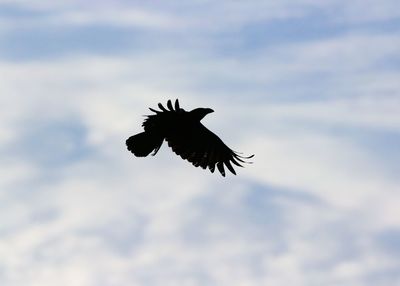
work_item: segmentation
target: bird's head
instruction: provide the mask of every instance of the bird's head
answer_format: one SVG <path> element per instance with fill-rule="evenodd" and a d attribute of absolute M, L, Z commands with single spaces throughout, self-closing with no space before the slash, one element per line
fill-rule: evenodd
<path fill-rule="evenodd" d="M 214 112 L 214 110 L 210 108 L 195 108 L 197 109 L 193 109 L 190 113 L 193 117 L 199 121 L 203 119 L 207 114 Z"/>

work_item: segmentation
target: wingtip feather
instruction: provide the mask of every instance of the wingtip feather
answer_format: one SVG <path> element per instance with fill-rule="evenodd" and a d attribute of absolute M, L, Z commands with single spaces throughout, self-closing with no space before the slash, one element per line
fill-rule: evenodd
<path fill-rule="evenodd" d="M 174 111 L 171 100 L 168 100 L 167 102 L 167 106 L 170 111 Z"/>

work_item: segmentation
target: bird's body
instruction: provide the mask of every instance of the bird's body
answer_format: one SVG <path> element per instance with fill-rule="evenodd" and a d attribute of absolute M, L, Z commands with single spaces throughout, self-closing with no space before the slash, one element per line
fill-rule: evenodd
<path fill-rule="evenodd" d="M 247 159 L 254 156 L 242 157 L 225 145 L 221 139 L 209 130 L 200 122 L 203 117 L 214 110 L 208 108 L 198 108 L 188 112 L 181 108 L 177 99 L 174 107 L 169 99 L 167 103 L 168 111 L 161 103 L 157 104 L 162 111 L 158 111 L 150 108 L 155 114 L 147 116 L 142 125 L 144 128 L 144 132 L 132 136 L 126 140 L 127 147 L 135 156 L 144 157 L 150 154 L 155 155 L 165 140 L 175 153 L 191 163 L 196 167 L 200 166 L 204 169 L 209 168 L 213 173 L 216 165 L 222 175 L 225 176 L 224 164 L 233 174 L 236 174 L 230 162 L 242 167 L 239 162 L 246 162 L 242 159 Z"/>

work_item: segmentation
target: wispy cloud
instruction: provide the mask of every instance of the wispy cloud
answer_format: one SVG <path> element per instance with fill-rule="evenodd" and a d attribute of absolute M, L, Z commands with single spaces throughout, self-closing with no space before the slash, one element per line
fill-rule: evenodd
<path fill-rule="evenodd" d="M 70 27 L 68 28 L 78 27 L 103 26 L 126 28 L 164 30 L 175 29 L 180 26 L 179 22 L 171 15 L 156 11 L 152 11 L 140 8 L 133 7 L 129 7 L 125 9 L 119 9 L 115 7 L 110 8 L 88 9 L 88 8 L 63 10 L 58 9 L 50 10 L 28 10 L 27 17 L 20 17 L 17 22 L 15 18 L 8 16 L 0 18 L 2 25 L 1 32 L 7 32 L 24 29 L 40 29 L 52 27 L 53 30 L 56 27 L 60 28 Z"/>

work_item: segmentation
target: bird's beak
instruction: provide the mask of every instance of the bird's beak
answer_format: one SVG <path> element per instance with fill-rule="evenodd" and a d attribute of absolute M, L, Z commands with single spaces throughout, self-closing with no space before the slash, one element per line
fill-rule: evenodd
<path fill-rule="evenodd" d="M 213 113 L 215 111 L 213 109 L 209 108 L 207 109 L 207 113 Z"/>

